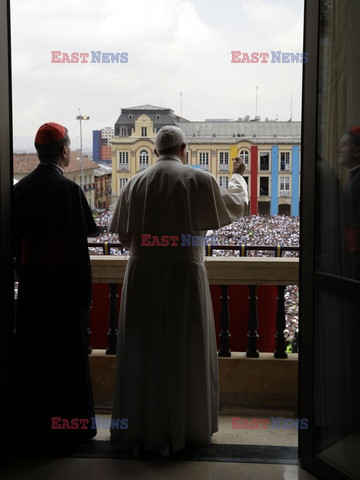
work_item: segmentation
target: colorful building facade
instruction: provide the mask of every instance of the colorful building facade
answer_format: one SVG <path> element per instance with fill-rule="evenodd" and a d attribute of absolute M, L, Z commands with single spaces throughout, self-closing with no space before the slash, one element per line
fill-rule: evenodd
<path fill-rule="evenodd" d="M 132 176 L 155 163 L 157 158 L 154 152 L 154 140 L 157 130 L 166 124 L 174 124 L 184 131 L 188 146 L 187 163 L 190 167 L 203 169 L 213 174 L 221 185 L 226 188 L 232 173 L 232 158 L 238 156 L 244 159 L 246 166 L 244 177 L 248 183 L 250 203 L 249 214 L 283 214 L 299 216 L 300 153 L 301 122 L 264 121 L 247 119 L 229 120 L 209 120 L 202 122 L 192 122 L 177 116 L 169 109 L 145 105 L 145 106 L 123 109 L 114 129 L 117 135 L 112 138 L 112 183 L 113 201 L 115 201 L 121 189 Z"/>
<path fill-rule="evenodd" d="M 99 163 L 107 164 L 111 164 L 112 153 L 111 140 L 115 132 L 114 128 L 110 127 L 105 127 L 104 129 L 98 130 L 93 130 L 93 160 Z"/>

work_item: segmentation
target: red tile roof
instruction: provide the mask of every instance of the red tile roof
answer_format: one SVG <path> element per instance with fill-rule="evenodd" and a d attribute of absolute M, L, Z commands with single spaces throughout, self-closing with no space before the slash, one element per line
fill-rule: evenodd
<path fill-rule="evenodd" d="M 13 162 L 14 174 L 26 174 L 31 172 L 38 166 L 39 162 L 37 154 L 13 154 Z M 71 151 L 70 163 L 68 167 L 63 170 L 66 172 L 81 172 L 81 164 L 79 159 L 79 152 L 75 152 Z M 83 155 L 83 170 L 95 169 L 98 168 L 98 165 L 87 157 Z"/>

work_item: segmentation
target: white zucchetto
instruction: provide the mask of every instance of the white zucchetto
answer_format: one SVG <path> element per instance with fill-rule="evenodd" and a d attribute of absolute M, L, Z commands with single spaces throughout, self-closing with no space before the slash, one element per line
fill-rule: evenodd
<path fill-rule="evenodd" d="M 161 128 L 157 133 L 155 139 L 155 148 L 158 153 L 179 145 L 179 146 L 186 143 L 185 135 L 181 129 L 175 126 L 169 125 Z"/>

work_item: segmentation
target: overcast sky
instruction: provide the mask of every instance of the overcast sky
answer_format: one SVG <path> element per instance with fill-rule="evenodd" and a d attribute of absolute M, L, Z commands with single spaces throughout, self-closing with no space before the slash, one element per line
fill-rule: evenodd
<path fill-rule="evenodd" d="M 210 118 L 227 118 L 234 119 L 248 115 L 254 118 L 256 111 L 256 86 L 258 86 L 258 101 L 257 114 L 262 118 L 288 120 L 292 111 L 292 120 L 300 120 L 302 63 L 231 63 L 231 51 L 235 50 L 249 53 L 278 51 L 299 53 L 303 51 L 303 0 L 63 0 L 59 3 L 53 0 L 11 0 L 14 144 L 15 151 L 31 151 L 35 133 L 39 125 L 47 121 L 56 121 L 68 127 L 72 142 L 72 148 L 79 148 L 79 122 L 75 119 L 80 107 L 82 114 L 90 115 L 90 120 L 83 123 L 83 144 L 85 149 L 92 148 L 92 130 L 114 125 L 122 108 L 146 104 L 168 107 L 189 120 L 200 121 Z M 52 51 L 89 53 L 88 63 L 51 63 Z M 124 63 L 91 63 L 91 51 L 119 53 L 126 52 L 128 61 Z"/>

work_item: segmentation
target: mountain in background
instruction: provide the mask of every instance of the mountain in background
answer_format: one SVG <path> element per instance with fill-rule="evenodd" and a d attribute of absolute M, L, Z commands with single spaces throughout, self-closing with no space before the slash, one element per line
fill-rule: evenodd
<path fill-rule="evenodd" d="M 34 145 L 34 139 L 28 136 L 14 136 L 13 139 L 13 152 L 16 153 L 36 153 L 36 151 Z M 83 147 L 83 154 L 89 157 L 93 156 L 92 155 L 92 148 Z M 77 148 L 73 148 L 74 152 L 79 150 Z"/>

